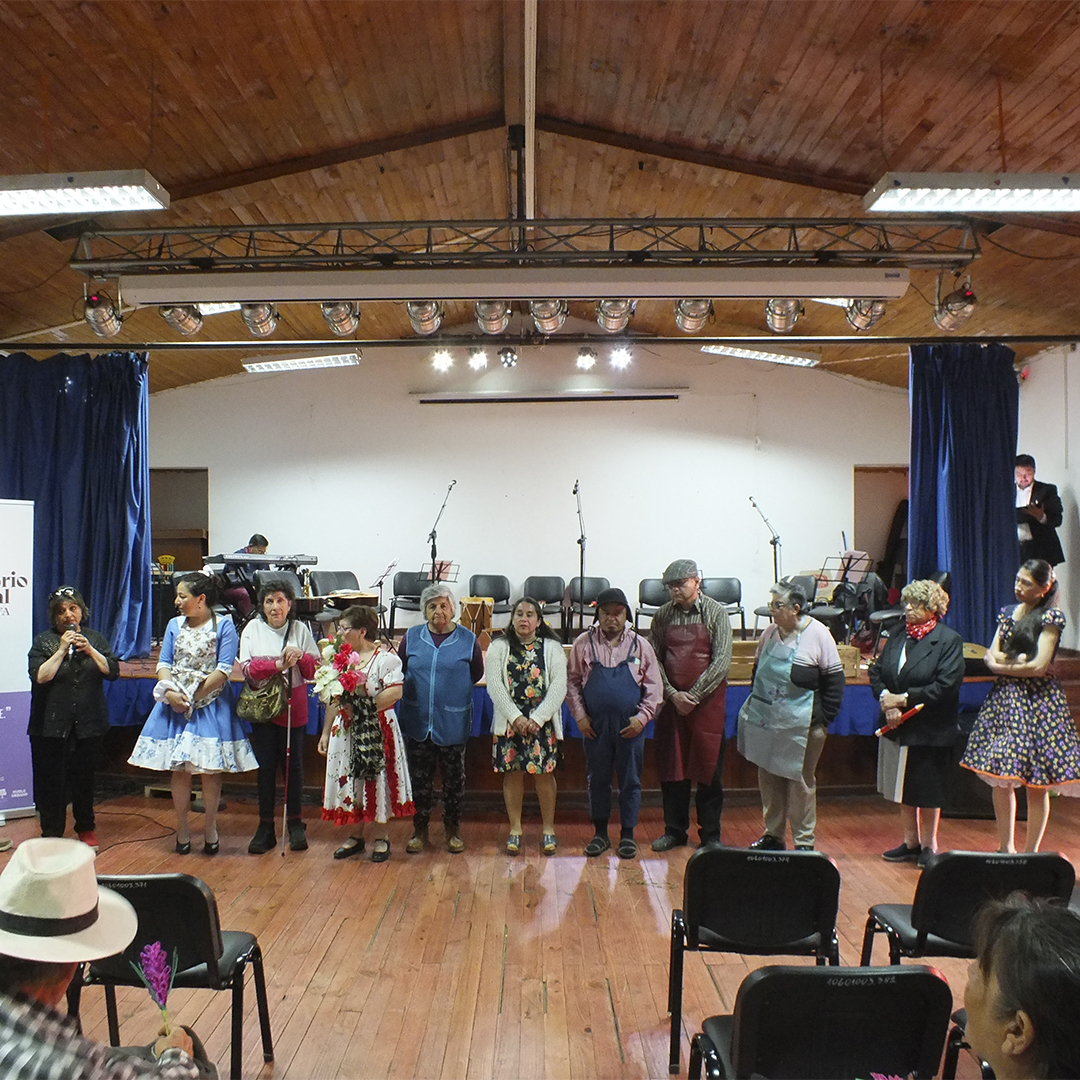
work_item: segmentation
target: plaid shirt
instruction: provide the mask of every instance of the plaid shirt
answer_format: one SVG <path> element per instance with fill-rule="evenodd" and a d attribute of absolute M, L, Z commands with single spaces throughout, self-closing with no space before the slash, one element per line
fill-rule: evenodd
<path fill-rule="evenodd" d="M 0 993 L 0 1076 L 5 1080 L 141 1080 L 146 1077 L 161 1080 L 196 1080 L 200 1072 L 195 1062 L 176 1047 L 167 1049 L 156 1063 L 135 1057 L 111 1057 L 111 1048 L 90 1041 L 79 1035 L 75 1021 L 46 1006 L 22 997 L 10 997 Z"/>

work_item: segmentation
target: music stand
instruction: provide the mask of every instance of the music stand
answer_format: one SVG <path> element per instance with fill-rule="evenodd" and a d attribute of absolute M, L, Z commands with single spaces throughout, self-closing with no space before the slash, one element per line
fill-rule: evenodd
<path fill-rule="evenodd" d="M 393 559 L 384 570 L 368 588 L 378 588 L 379 602 L 378 610 L 379 620 L 379 628 L 380 634 L 387 629 L 385 614 L 386 610 L 383 601 L 383 592 L 385 580 L 398 563 L 398 559 Z"/>
<path fill-rule="evenodd" d="M 420 576 L 434 582 L 455 583 L 459 580 L 460 564 L 446 560 L 438 559 L 433 562 L 428 562 L 421 565 Z"/>

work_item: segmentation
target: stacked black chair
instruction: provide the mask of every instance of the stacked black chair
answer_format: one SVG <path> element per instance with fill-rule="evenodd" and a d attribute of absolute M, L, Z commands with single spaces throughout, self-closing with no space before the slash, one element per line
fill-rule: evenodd
<path fill-rule="evenodd" d="M 840 875 L 834 863 L 824 854 L 813 852 L 759 852 L 748 849 L 705 848 L 698 850 L 687 862 L 684 878 L 683 907 L 672 912 L 668 998 L 671 1017 L 669 1070 L 679 1072 L 684 951 L 710 951 L 756 955 L 813 955 L 819 965 L 840 963 L 835 924 L 839 897 Z"/>
<path fill-rule="evenodd" d="M 556 576 L 530 576 L 524 582 L 522 591 L 523 595 L 531 596 L 541 603 L 544 617 L 556 614 L 560 615 L 560 631 L 563 626 L 563 602 L 566 590 L 566 584 L 563 578 Z"/>
<path fill-rule="evenodd" d="M 799 585 L 806 598 L 805 614 L 812 614 L 810 609 L 813 605 L 817 587 L 817 579 L 812 575 L 796 575 L 786 579 L 792 584 Z M 763 617 L 771 621 L 772 614 L 768 604 L 754 608 L 755 622 L 755 632 L 756 632 L 758 619 Z"/>
<path fill-rule="evenodd" d="M 480 575 L 471 575 L 469 582 L 469 595 L 476 597 L 491 597 L 494 601 L 492 615 L 511 613 L 512 608 L 510 602 L 511 587 L 509 579 L 502 575 Z"/>
<path fill-rule="evenodd" d="M 870 907 L 864 934 L 860 964 L 870 965 L 875 934 L 884 933 L 888 936 L 891 965 L 899 964 L 901 957 L 947 956 L 973 959 L 972 923 L 977 910 L 989 899 L 1002 899 L 1017 890 L 1038 898 L 1056 898 L 1068 904 L 1075 882 L 1075 872 L 1070 862 L 1057 853 L 1015 854 L 951 851 L 935 854 L 920 875 L 912 904 L 883 904 Z"/>
<path fill-rule="evenodd" d="M 707 1078 L 831 1078 L 853 1080 L 875 1075 L 924 1078 L 936 1075 L 953 1000 L 947 981 L 932 967 L 911 966 L 872 969 L 769 966 L 751 972 L 740 985 L 732 1015 L 707 1018 L 691 1043 L 689 1078 L 698 1080 L 704 1063 Z"/>
<path fill-rule="evenodd" d="M 303 586 L 299 577 L 295 572 L 287 570 L 258 569 L 253 574 L 257 593 L 267 581 L 285 581 L 292 585 L 296 596 L 299 597 L 303 595 Z"/>
<path fill-rule="evenodd" d="M 120 1046 L 115 986 L 144 986 L 132 967 L 144 946 L 159 941 L 171 963 L 175 949 L 178 957 L 173 987 L 232 990 L 230 1075 L 235 1080 L 241 1076 L 245 978 L 249 964 L 253 974 L 265 1063 L 273 1061 L 273 1049 L 262 955 L 256 936 L 243 931 L 221 931 L 215 897 L 204 881 L 187 874 L 174 873 L 153 875 L 98 876 L 99 883 L 125 897 L 137 911 L 138 927 L 134 940 L 122 954 L 95 961 L 77 971 L 68 993 L 68 1012 L 78 1018 L 82 986 L 101 985 L 105 990 L 110 1044 Z"/>
<path fill-rule="evenodd" d="M 701 590 L 704 594 L 722 604 L 730 617 L 738 615 L 740 619 L 742 640 L 746 639 L 745 611 L 742 605 L 742 589 L 740 579 L 732 577 L 702 578 Z"/>
<path fill-rule="evenodd" d="M 591 622 L 595 618 L 594 604 L 600 593 L 610 588 L 610 581 L 605 577 L 586 576 L 583 583 L 581 577 L 574 577 L 570 580 L 567 590 L 563 626 L 564 638 L 568 640 L 573 628 L 575 615 L 579 616 L 583 622 L 587 611 Z"/>
<path fill-rule="evenodd" d="M 646 616 L 652 618 L 663 604 L 667 603 L 670 598 L 667 590 L 660 578 L 648 578 L 639 581 L 638 602 L 634 615 L 634 627 L 638 628 L 640 616 Z"/>
<path fill-rule="evenodd" d="M 424 572 L 418 573 L 403 571 L 395 573 L 393 581 L 393 596 L 389 605 L 390 615 L 388 633 L 393 638 L 395 623 L 395 616 L 397 611 L 421 612 L 420 596 L 425 588 L 431 583 L 429 575 Z"/>
<path fill-rule="evenodd" d="M 359 583 L 356 575 L 351 571 L 312 570 L 310 574 L 311 587 L 315 595 L 325 597 L 336 591 L 359 591 Z"/>

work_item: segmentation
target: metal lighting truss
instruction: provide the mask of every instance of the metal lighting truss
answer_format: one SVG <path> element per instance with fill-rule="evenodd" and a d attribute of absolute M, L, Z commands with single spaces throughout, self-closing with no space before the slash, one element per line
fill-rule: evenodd
<path fill-rule="evenodd" d="M 961 270 L 980 254 L 975 225 L 967 218 L 914 216 L 887 219 L 635 219 L 495 220 L 317 224 L 94 231 L 82 234 L 70 266 L 93 279 L 123 278 L 125 297 L 133 302 L 163 302 L 161 284 L 140 299 L 139 288 L 169 274 L 198 290 L 200 284 L 233 282 L 232 293 L 273 281 L 307 282 L 300 290 L 248 295 L 244 299 L 330 299 L 324 284 L 351 270 L 349 288 L 394 276 L 405 283 L 385 290 L 367 287 L 351 296 L 375 299 L 409 298 L 409 281 L 431 284 L 412 295 L 432 295 L 439 280 L 472 282 L 440 295 L 449 300 L 486 281 L 535 280 L 536 296 L 675 295 L 776 295 L 767 283 L 764 292 L 681 292 L 697 275 L 706 287 L 725 272 L 757 270 L 765 283 L 772 272 L 806 271 L 804 295 L 852 295 L 809 291 L 820 272 L 849 270 L 856 274 L 886 268 Z M 670 278 L 669 290 L 632 289 L 643 281 Z M 630 289 L 608 293 L 596 290 L 596 281 Z M 503 290 L 474 296 L 531 295 Z M 589 279 L 594 280 L 592 293 L 581 291 Z"/>

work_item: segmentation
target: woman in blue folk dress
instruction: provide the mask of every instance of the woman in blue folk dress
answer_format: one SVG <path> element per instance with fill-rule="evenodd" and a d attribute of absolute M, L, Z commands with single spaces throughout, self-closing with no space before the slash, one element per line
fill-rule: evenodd
<path fill-rule="evenodd" d="M 980 711 L 961 764 L 977 773 L 992 789 L 1001 852 L 1015 852 L 1016 787 L 1025 786 L 1028 806 L 1026 852 L 1038 851 L 1048 821 L 1050 792 L 1080 796 L 1080 744 L 1062 686 L 1049 671 L 1066 618 L 1054 604 L 1058 590 L 1051 565 L 1034 558 L 1023 563 L 1014 582 L 1017 605 L 1004 608 L 999 615 L 998 628 L 984 662 L 998 677 Z"/>
<path fill-rule="evenodd" d="M 209 576 L 191 572 L 178 580 L 175 604 L 180 615 L 169 622 L 161 649 L 154 692 L 155 704 L 128 762 L 142 768 L 171 772 L 171 792 L 177 816 L 176 853 L 187 854 L 191 851 L 189 816 L 193 773 L 201 774 L 205 807 L 204 854 L 213 855 L 219 851 L 219 840 L 216 820 L 224 774 L 255 770 L 259 765 L 240 724 L 233 713 L 230 694 L 225 692 L 238 650 L 238 636 L 230 618 L 217 616 L 212 610 L 213 586 Z"/>

